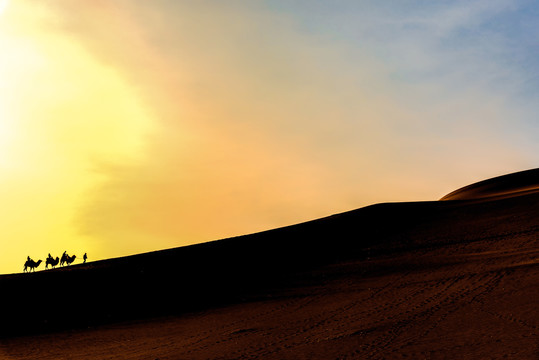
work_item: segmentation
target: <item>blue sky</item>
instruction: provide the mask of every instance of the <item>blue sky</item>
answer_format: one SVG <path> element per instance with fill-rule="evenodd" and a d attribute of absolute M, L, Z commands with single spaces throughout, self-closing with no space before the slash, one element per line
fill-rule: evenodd
<path fill-rule="evenodd" d="M 463 102 L 468 95 L 471 101 L 478 100 L 476 105 L 469 104 L 461 110 L 469 113 L 489 102 L 504 106 L 497 110 L 499 119 L 485 118 L 468 119 L 476 129 L 496 130 L 501 142 L 505 141 L 529 156 L 528 165 L 534 166 L 533 161 L 537 161 L 537 138 L 539 123 L 536 116 L 539 85 L 539 35 L 539 10 L 537 4 L 531 1 L 351 1 L 269 1 L 267 6 L 284 15 L 292 17 L 297 23 L 300 30 L 327 41 L 341 45 L 350 56 L 366 57 L 383 64 L 385 68 L 381 81 L 389 81 L 397 96 L 406 93 L 420 93 L 419 98 L 409 104 L 417 108 L 458 101 Z M 439 119 L 423 119 L 437 132 L 466 130 L 466 124 L 460 125 L 456 117 L 451 120 L 451 114 L 438 114 Z M 457 137 L 454 145 L 459 146 Z"/>

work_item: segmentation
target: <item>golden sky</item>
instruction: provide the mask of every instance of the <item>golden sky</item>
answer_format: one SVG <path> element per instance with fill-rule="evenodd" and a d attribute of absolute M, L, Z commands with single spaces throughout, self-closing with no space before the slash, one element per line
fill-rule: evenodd
<path fill-rule="evenodd" d="M 355 18 L 348 18 L 350 11 L 326 14 L 326 9 L 286 7 L 286 2 L 152 1 L 47 1 L 15 0 L 0 2 L 0 194 L 2 206 L 0 217 L 0 273 L 20 272 L 26 256 L 44 260 L 48 252 L 58 257 L 63 251 L 96 260 L 224 238 L 295 223 L 383 201 L 434 200 L 466 183 L 535 166 L 530 135 L 536 127 L 526 121 L 529 108 L 510 104 L 505 93 L 491 90 L 492 72 L 520 81 L 522 76 L 491 62 L 488 73 L 474 74 L 461 64 L 484 64 L 481 57 L 470 57 L 468 50 L 435 47 L 426 33 L 444 37 L 456 28 L 504 8 L 476 7 L 470 18 L 458 17 L 435 30 L 410 34 L 411 39 L 386 40 L 392 26 L 414 22 L 433 27 L 411 16 L 389 24 L 387 16 L 376 22 L 377 9 L 358 9 Z M 507 131 L 509 116 L 519 131 Z M 436 69 L 438 78 L 427 72 L 428 67 Z M 366 10 L 374 12 L 362 20 Z"/>

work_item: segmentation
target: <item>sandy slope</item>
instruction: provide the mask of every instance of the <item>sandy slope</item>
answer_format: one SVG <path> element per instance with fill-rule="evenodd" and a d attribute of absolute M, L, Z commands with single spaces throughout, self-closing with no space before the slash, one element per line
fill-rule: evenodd
<path fill-rule="evenodd" d="M 3 308 L 23 317 L 29 326 L 40 331 L 57 331 L 40 335 L 6 336 L 0 341 L 0 357 L 11 359 L 389 359 L 499 359 L 539 359 L 539 315 L 536 310 L 539 291 L 539 191 L 531 191 L 537 172 L 531 171 L 526 192 L 512 191 L 527 182 L 517 175 L 513 184 L 506 178 L 499 185 L 502 195 L 491 192 L 489 196 L 469 196 L 478 188 L 468 187 L 468 200 L 377 205 L 295 226 L 204 245 L 113 260 L 63 271 L 0 278 L 0 288 L 22 291 L 29 285 L 68 283 L 82 280 L 91 285 L 96 278 L 104 290 L 93 297 L 74 286 L 72 295 L 63 306 L 73 307 L 71 320 L 52 302 L 17 303 L 2 299 Z M 2 330 L 5 336 L 28 329 L 15 322 L 18 317 L 5 312 Z M 167 264 L 181 262 L 186 267 L 176 270 L 163 264 L 163 258 Z M 126 285 L 118 283 L 122 276 Z"/>

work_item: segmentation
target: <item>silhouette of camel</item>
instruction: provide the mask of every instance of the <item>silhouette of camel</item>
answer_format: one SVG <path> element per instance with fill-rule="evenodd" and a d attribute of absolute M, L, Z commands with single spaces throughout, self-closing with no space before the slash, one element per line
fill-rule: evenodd
<path fill-rule="evenodd" d="M 65 263 L 68 265 L 69 265 L 74 262 L 74 261 L 76 257 L 76 255 L 71 256 L 71 257 L 68 255 L 66 255 Z"/>
<path fill-rule="evenodd" d="M 67 258 L 70 256 L 64 251 L 60 260 L 60 266 L 64 266 L 64 262 L 65 264 L 67 260 Z"/>
<path fill-rule="evenodd" d="M 56 259 L 54 259 L 51 257 L 49 258 L 47 258 L 45 267 L 48 268 L 48 265 L 51 265 L 52 268 L 56 268 L 54 267 L 57 266 L 59 262 L 59 258 L 57 256 Z"/>
<path fill-rule="evenodd" d="M 31 271 L 33 270 L 35 273 L 35 268 L 36 268 L 41 264 L 42 260 L 38 260 L 36 263 L 34 260 L 27 260 L 24 265 L 24 272 Z M 29 267 L 29 271 L 28 269 Z"/>

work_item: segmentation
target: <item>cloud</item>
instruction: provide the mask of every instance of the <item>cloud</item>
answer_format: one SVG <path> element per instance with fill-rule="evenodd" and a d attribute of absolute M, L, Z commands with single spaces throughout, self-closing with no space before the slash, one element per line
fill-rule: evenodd
<path fill-rule="evenodd" d="M 136 164 L 96 163 L 96 169 L 109 180 L 91 192 L 78 217 L 81 232 L 105 240 L 120 254 L 132 240 L 131 251 L 177 245 L 270 228 L 382 201 L 433 199 L 467 182 L 529 166 L 536 159 L 527 155 L 528 150 L 514 145 L 527 136 L 520 130 L 530 126 L 525 117 L 515 119 L 513 98 L 522 75 L 517 68 L 503 66 L 505 39 L 501 33 L 483 27 L 493 18 L 512 8 L 507 2 L 460 2 L 428 7 L 413 6 L 406 11 L 363 5 L 362 11 L 319 12 L 314 18 L 305 4 L 292 10 L 259 2 L 246 7 L 239 2 L 219 3 L 158 2 L 147 4 L 92 5 L 62 25 L 100 61 L 114 69 L 134 88 L 151 115 L 155 133 L 146 139 L 146 155 Z M 66 19 L 72 5 L 65 1 Z M 351 1 L 347 9 L 357 10 Z"/>
<path fill-rule="evenodd" d="M 12 210 L 1 219 L 4 237 L 22 240 L 5 251 L 9 258 L 25 257 L 30 244 L 41 252 L 74 247 L 90 251 L 94 259 L 171 247 L 272 228 L 383 201 L 433 200 L 463 185 L 492 176 L 537 166 L 537 74 L 539 70 L 535 44 L 539 28 L 532 2 L 484 1 L 433 2 L 281 1 L 156 1 L 135 3 L 131 1 L 76 3 L 66 0 L 34 2 L 23 0 L 11 3 L 0 19 L 0 112 L 0 162 L 2 198 Z M 32 218 L 34 227 L 24 225 Z"/>

